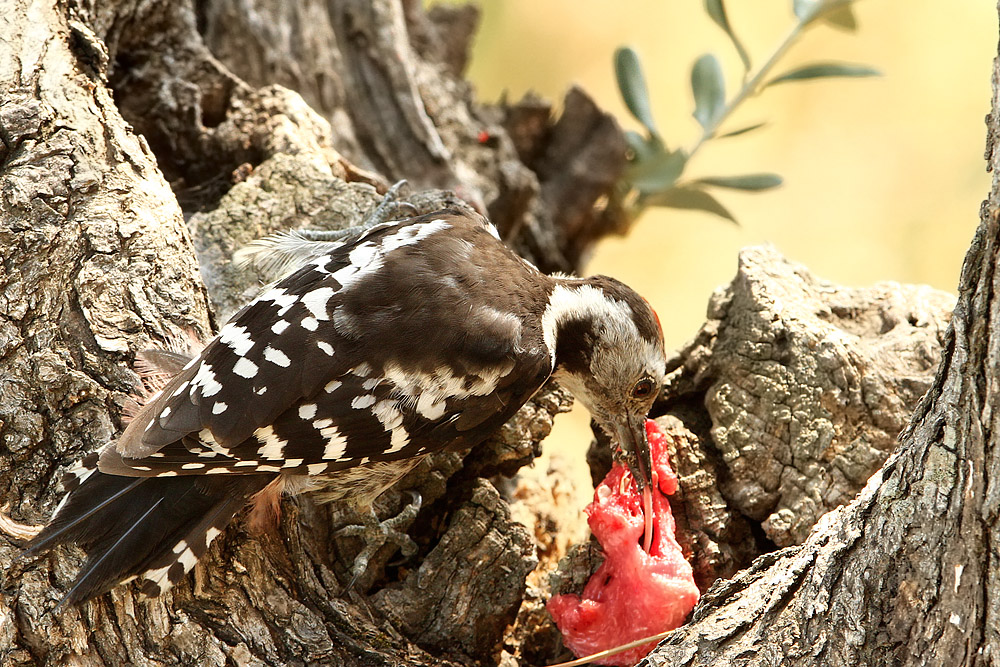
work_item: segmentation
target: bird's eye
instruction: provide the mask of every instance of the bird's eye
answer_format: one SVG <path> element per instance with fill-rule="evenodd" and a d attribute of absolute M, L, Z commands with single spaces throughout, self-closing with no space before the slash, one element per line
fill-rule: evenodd
<path fill-rule="evenodd" d="M 639 399 L 647 398 L 652 394 L 654 387 L 652 380 L 645 378 L 638 381 L 632 388 L 632 397 Z"/>

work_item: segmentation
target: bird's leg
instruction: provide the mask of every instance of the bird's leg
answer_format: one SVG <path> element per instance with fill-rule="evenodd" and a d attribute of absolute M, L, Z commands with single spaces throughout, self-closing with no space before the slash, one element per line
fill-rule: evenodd
<path fill-rule="evenodd" d="M 233 260 L 238 266 L 255 268 L 265 279 L 272 280 L 285 276 L 314 259 L 330 253 L 377 225 L 395 219 L 400 208 L 409 207 L 417 212 L 409 203 L 399 201 L 399 193 L 407 181 L 401 180 L 390 187 L 377 207 L 358 225 L 336 230 L 300 229 L 281 232 L 251 242 L 234 253 Z"/>
<path fill-rule="evenodd" d="M 408 207 L 414 215 L 418 212 L 412 204 L 400 200 L 400 192 L 407 184 L 407 180 L 399 180 L 388 189 L 383 197 L 382 201 L 372 211 L 362 223 L 361 227 L 366 229 L 379 224 L 396 219 L 397 213 L 400 208 Z"/>
<path fill-rule="evenodd" d="M 381 522 L 371 505 L 367 512 L 359 510 L 360 523 L 345 526 L 334 533 L 335 537 L 345 537 L 352 536 L 362 538 L 365 545 L 361 552 L 355 557 L 351 571 L 351 577 L 346 589 L 351 589 L 357 581 L 367 570 L 370 560 L 383 545 L 391 543 L 398 547 L 403 556 L 411 558 L 417 551 L 417 545 L 405 531 L 415 518 L 422 504 L 422 496 L 415 491 L 410 490 L 411 500 L 399 513 Z"/>
<path fill-rule="evenodd" d="M 372 227 L 395 219 L 400 208 L 409 207 L 415 215 L 417 210 L 410 204 L 399 199 L 399 194 L 403 187 L 407 184 L 407 180 L 399 180 L 386 191 L 382 200 L 366 217 L 361 224 L 337 230 L 325 230 L 301 229 L 296 232 L 302 238 L 309 241 L 327 243 L 332 242 L 336 243 L 359 235 Z"/>

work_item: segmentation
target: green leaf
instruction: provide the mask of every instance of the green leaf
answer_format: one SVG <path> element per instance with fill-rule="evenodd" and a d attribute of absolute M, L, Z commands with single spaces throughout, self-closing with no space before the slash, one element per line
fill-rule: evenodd
<path fill-rule="evenodd" d="M 734 130 L 721 135 L 717 136 L 717 138 L 725 138 L 737 136 L 760 128 L 766 125 L 766 122 L 762 122 Z"/>
<path fill-rule="evenodd" d="M 658 135 L 650 107 L 648 91 L 638 55 L 631 47 L 621 47 L 614 53 L 614 63 L 617 82 L 625 104 L 634 117 L 654 136 Z"/>
<path fill-rule="evenodd" d="M 780 186 L 783 181 L 779 175 L 771 173 L 760 173 L 740 176 L 700 178 L 692 183 L 703 185 L 748 191 L 762 191 Z"/>
<path fill-rule="evenodd" d="M 710 194 L 695 186 L 683 186 L 671 189 L 647 200 L 647 205 L 682 209 L 701 210 L 709 212 L 736 223 L 737 221 L 729 211 Z"/>
<path fill-rule="evenodd" d="M 711 130 L 721 118 L 725 109 L 725 86 L 721 67 L 717 59 L 711 54 L 705 54 L 697 60 L 692 70 L 691 81 L 695 102 L 694 116 L 706 131 Z"/>
<path fill-rule="evenodd" d="M 707 12 L 712 19 L 717 25 L 724 30 L 731 40 L 743 64 L 745 70 L 749 71 L 751 67 L 751 62 L 748 53 L 735 34 L 728 19 L 723 2 L 723 0 L 704 0 L 704 5 Z"/>
<path fill-rule="evenodd" d="M 820 8 L 821 4 L 820 0 L 793 0 L 793 11 L 795 15 L 801 23 L 806 23 L 811 21 L 816 18 L 816 15 Z"/>
<path fill-rule="evenodd" d="M 628 171 L 625 177 L 641 195 L 646 196 L 660 193 L 672 187 L 682 173 L 688 157 L 683 151 L 679 150 L 674 152 L 661 151 L 650 159 L 639 162 Z"/>
<path fill-rule="evenodd" d="M 779 83 L 828 77 L 861 77 L 880 76 L 881 72 L 876 69 L 862 65 L 855 65 L 840 63 L 816 63 L 818 64 L 807 65 L 790 71 L 773 79 L 763 86 L 768 87 Z"/>
<path fill-rule="evenodd" d="M 633 161 L 635 163 L 652 160 L 657 154 L 664 152 L 663 144 L 656 138 L 648 138 L 637 132 L 629 130 L 624 133 L 627 144 L 634 154 Z"/>
<path fill-rule="evenodd" d="M 636 154 L 638 160 L 643 156 L 641 154 L 645 151 L 647 146 L 645 137 L 639 133 L 632 130 L 625 130 L 624 136 L 629 148 Z"/>
<path fill-rule="evenodd" d="M 857 31 L 858 23 L 851 4 L 844 4 L 843 6 L 828 12 L 823 15 L 824 22 L 836 27 L 852 33 Z"/>

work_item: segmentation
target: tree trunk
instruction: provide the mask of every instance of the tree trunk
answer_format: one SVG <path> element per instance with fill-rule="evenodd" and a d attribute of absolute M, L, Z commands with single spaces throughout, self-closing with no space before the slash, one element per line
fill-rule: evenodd
<path fill-rule="evenodd" d="M 389 183 L 406 176 L 418 190 L 408 200 L 419 211 L 471 204 L 490 211 L 509 240 L 543 267 L 573 270 L 595 239 L 613 230 L 619 214 L 606 203 L 624 165 L 624 141 L 616 123 L 577 91 L 557 121 L 545 105 L 529 101 L 522 110 L 478 107 L 459 75 L 477 13 L 470 9 L 422 11 L 420 5 L 389 1 L 251 3 L 124 0 L 83 5 L 42 0 L 0 0 L 5 34 L 0 42 L 0 247 L 0 387 L 0 530 L 14 540 L 0 540 L 0 664 L 463 664 L 496 663 L 536 558 L 533 543 L 492 482 L 533 460 L 556 412 L 567 409 L 568 397 L 558 389 L 541 392 L 497 435 L 470 452 L 435 455 L 378 502 L 383 514 L 398 508 L 408 488 L 421 491 L 425 507 L 409 529 L 421 548 L 416 559 L 388 566 L 392 552 L 377 554 L 364 578 L 349 592 L 343 586 L 359 540 L 332 535 L 348 518 L 306 500 L 286 503 L 277 534 L 254 539 L 236 521 L 188 581 L 149 603 L 127 585 L 82 606 L 52 611 L 80 562 L 80 552 L 67 548 L 28 562 L 16 561 L 17 539 L 46 518 L 60 497 L 60 472 L 117 434 L 141 384 L 131 365 L 142 348 L 197 345 L 260 285 L 257 276 L 233 268 L 231 252 L 251 239 L 288 226 L 344 227 L 360 223 Z M 589 174 L 586 184 L 564 179 L 570 171 Z M 233 70 L 208 51 L 206 40 L 233 65 Z M 295 84 L 318 111 L 281 83 Z"/>
<path fill-rule="evenodd" d="M 5 36 L 0 42 L 0 289 L 0 530 L 16 536 L 26 523 L 42 523 L 61 496 L 57 478 L 71 463 L 116 435 L 140 380 L 131 369 L 137 350 L 201 341 L 256 289 L 257 277 L 231 267 L 231 251 L 255 237 L 290 226 L 345 227 L 360 220 L 390 182 L 407 177 L 420 191 L 412 200 L 419 211 L 468 202 L 489 214 L 510 244 L 545 270 L 576 270 L 598 237 L 624 229 L 613 189 L 624 167 L 625 144 L 618 126 L 579 90 L 569 92 L 559 119 L 538 99 L 498 108 L 477 106 L 460 76 L 476 17 L 470 8 L 423 10 L 416 0 L 274 2 L 122 0 L 83 4 L 41 0 L 0 0 Z M 345 520 L 332 508 L 287 501 L 277 534 L 256 539 L 236 523 L 215 543 L 192 579 L 148 603 L 128 584 L 81 607 L 52 611 L 82 558 L 67 548 L 33 561 L 13 563 L 17 543 L 0 541 L 0 664 L 284 664 L 387 665 L 514 664 L 502 639 L 522 599 L 536 553 L 528 533 L 512 520 L 497 481 L 531 460 L 567 397 L 555 389 L 537 397 L 495 437 L 471 453 L 441 453 L 379 502 L 384 513 L 405 500 L 404 489 L 420 489 L 426 504 L 410 529 L 421 549 L 413 561 L 389 566 L 390 552 L 377 555 L 370 575 L 351 592 L 339 584 L 359 544 L 332 535 Z M 1000 649 L 1000 543 L 996 531 L 1000 448 L 994 446 L 1000 336 L 993 324 L 1000 187 L 995 183 L 962 273 L 959 298 L 937 375 L 888 461 L 850 505 L 826 514 L 803 543 L 763 556 L 733 578 L 714 583 L 687 624 L 662 643 L 646 664 L 893 665 L 994 664 Z M 996 72 L 988 141 L 989 167 L 997 173 L 1000 115 Z M 806 524 L 770 520 L 768 537 L 782 544 L 798 542 Z M 706 563 L 727 575 L 748 553 L 737 550 Z M 735 520 L 727 530 L 746 539 L 749 528 Z"/>
<path fill-rule="evenodd" d="M 1000 503 L 1000 445 L 997 426 L 1000 406 L 1000 305 L 997 264 L 1000 247 L 1000 181 L 994 180 L 993 189 L 981 209 L 981 222 L 963 265 L 958 298 L 935 379 L 900 436 L 898 447 L 852 503 L 824 515 L 804 543 L 763 556 L 730 580 L 719 580 L 703 597 L 688 624 L 669 635 L 641 665 L 990 665 L 1000 663 L 1000 531 L 996 530 Z M 1000 174 L 1000 58 L 994 62 L 992 113 L 988 116 L 987 158 L 990 171 Z"/>

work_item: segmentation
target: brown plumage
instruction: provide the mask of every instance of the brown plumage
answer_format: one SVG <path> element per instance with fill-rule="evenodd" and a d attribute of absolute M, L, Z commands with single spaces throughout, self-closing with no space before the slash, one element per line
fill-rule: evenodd
<path fill-rule="evenodd" d="M 149 595 L 161 592 L 184 576 L 240 508 L 253 499 L 255 521 L 264 521 L 284 490 L 312 491 L 323 501 L 347 501 L 365 507 L 431 451 L 474 446 L 510 418 L 553 373 L 581 400 L 616 441 L 641 479 L 649 480 L 648 454 L 642 421 L 663 378 L 664 356 L 659 324 L 647 303 L 626 286 L 604 276 L 586 279 L 545 276 L 503 245 L 486 219 L 445 211 L 372 227 L 307 263 L 250 302 L 139 411 L 120 438 L 71 473 L 68 497 L 44 531 L 28 545 L 32 554 L 69 541 L 83 545 L 89 557 L 67 599 L 83 601 L 136 574 Z"/>

